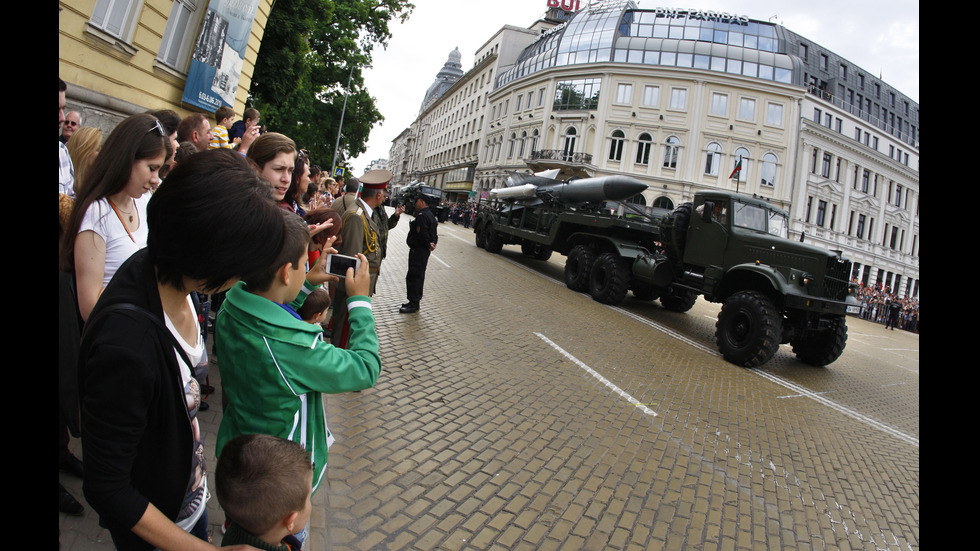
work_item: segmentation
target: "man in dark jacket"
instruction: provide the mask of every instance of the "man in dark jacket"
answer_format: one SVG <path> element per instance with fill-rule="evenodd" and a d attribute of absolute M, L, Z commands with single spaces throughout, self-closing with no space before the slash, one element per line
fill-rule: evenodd
<path fill-rule="evenodd" d="M 415 201 L 416 213 L 410 227 L 406 242 L 409 247 L 408 271 L 406 277 L 407 297 L 409 301 L 401 306 L 399 313 L 414 313 L 419 312 L 423 291 L 426 269 L 430 253 L 435 250 L 438 239 L 437 230 L 438 223 L 429 206 L 439 198 L 422 193 Z"/>

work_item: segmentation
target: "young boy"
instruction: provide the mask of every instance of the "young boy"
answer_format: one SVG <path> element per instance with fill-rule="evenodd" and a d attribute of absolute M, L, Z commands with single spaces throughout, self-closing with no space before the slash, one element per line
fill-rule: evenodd
<path fill-rule="evenodd" d="M 322 287 L 313 290 L 307 297 L 304 303 L 297 311 L 301 319 L 308 323 L 319 325 L 326 321 L 330 303 L 330 296 L 328 290 Z"/>
<path fill-rule="evenodd" d="M 246 544 L 265 551 L 297 551 L 301 546 L 292 535 L 308 523 L 312 508 L 311 502 L 313 470 L 309 452 L 294 442 L 273 436 L 258 434 L 237 436 L 227 443 L 216 467 L 215 476 L 215 492 L 219 503 L 230 523 L 222 541 L 222 546 Z"/>
<path fill-rule="evenodd" d="M 320 337 L 321 327 L 303 321 L 295 311 L 314 288 L 329 280 L 339 279 L 324 272 L 325 261 L 320 260 L 306 273 L 307 244 L 310 238 L 306 225 L 298 215 L 284 211 L 285 232 L 279 258 L 264 272 L 247 276 L 228 290 L 216 321 L 217 354 L 220 359 L 223 390 L 229 399 L 216 438 L 216 455 L 220 458 L 225 444 L 235 436 L 251 433 L 275 435 L 301 444 L 312 454 L 315 467 L 312 487 L 315 492 L 324 474 L 327 463 L 327 432 L 321 393 L 338 393 L 362 390 L 374 386 L 381 369 L 378 340 L 368 291 L 370 279 L 366 258 L 361 258 L 361 270 L 348 269 L 344 282 L 350 299 L 334 307 L 347 307 L 351 323 L 351 343 L 348 349 L 335 348 Z"/>
<path fill-rule="evenodd" d="M 234 144 L 240 142 L 246 130 L 259 124 L 260 118 L 260 112 L 253 108 L 246 108 L 243 114 L 243 120 L 236 121 L 229 129 L 229 140 Z"/>
<path fill-rule="evenodd" d="M 232 124 L 234 116 L 234 112 L 232 108 L 227 106 L 221 106 L 215 112 L 215 116 L 216 126 L 212 129 L 209 144 L 209 149 L 228 148 L 233 148 L 229 140 L 228 127 Z"/>

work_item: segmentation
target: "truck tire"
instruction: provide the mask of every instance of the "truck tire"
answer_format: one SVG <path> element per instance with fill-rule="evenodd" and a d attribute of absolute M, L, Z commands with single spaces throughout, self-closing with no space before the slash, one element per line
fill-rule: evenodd
<path fill-rule="evenodd" d="M 668 310 L 680 313 L 686 312 L 692 308 L 696 302 L 698 295 L 692 291 L 684 290 L 679 290 L 672 287 L 665 289 L 660 297 L 661 304 Z"/>
<path fill-rule="evenodd" d="M 486 238 L 486 245 L 485 249 L 489 252 L 495 254 L 499 254 L 502 250 L 504 244 L 503 241 L 497 232 L 496 232 L 489 223 L 485 228 Z"/>
<path fill-rule="evenodd" d="M 822 331 L 809 331 L 805 332 L 791 342 L 792 348 L 798 359 L 809 365 L 817 367 L 823 367 L 835 361 L 842 353 L 845 347 L 847 338 L 847 329 L 845 317 L 837 317 L 832 320 L 830 329 Z"/>
<path fill-rule="evenodd" d="M 667 254 L 672 260 L 679 260 L 683 258 L 684 252 L 686 245 L 686 236 L 693 210 L 693 202 L 685 202 L 677 206 L 663 222 L 671 222 L 668 227 L 662 227 L 661 231 L 666 239 L 662 240 L 665 246 Z"/>
<path fill-rule="evenodd" d="M 633 295 L 637 300 L 648 301 L 652 301 L 656 299 L 661 295 L 662 289 L 646 282 L 638 281 L 634 281 L 631 290 Z"/>
<path fill-rule="evenodd" d="M 716 323 L 716 336 L 721 353 L 727 361 L 745 367 L 755 367 L 766 363 L 777 352 L 782 330 L 782 317 L 770 298 L 761 293 L 753 291 L 741 291 L 732 295 L 724 302 Z"/>
<path fill-rule="evenodd" d="M 475 230 L 475 235 L 476 245 L 478 248 L 485 249 L 487 240 L 486 237 L 486 224 L 480 224 Z"/>
<path fill-rule="evenodd" d="M 568 253 L 564 269 L 564 277 L 566 285 L 571 291 L 584 292 L 589 290 L 590 275 L 595 258 L 595 253 L 590 247 L 583 245 L 576 245 Z"/>
<path fill-rule="evenodd" d="M 631 275 L 629 267 L 623 259 L 614 253 L 602 253 L 595 260 L 590 274 L 589 291 L 593 299 L 601 303 L 613 305 L 620 303 L 625 297 L 628 291 Z"/>

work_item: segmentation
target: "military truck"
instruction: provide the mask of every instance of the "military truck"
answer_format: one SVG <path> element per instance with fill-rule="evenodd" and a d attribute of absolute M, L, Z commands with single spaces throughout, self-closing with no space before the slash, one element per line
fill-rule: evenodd
<path fill-rule="evenodd" d="M 442 190 L 437 188 L 425 185 L 420 182 L 415 182 L 398 189 L 389 199 L 389 203 L 393 206 L 403 205 L 405 208 L 405 213 L 414 216 L 415 212 L 415 199 L 421 194 L 425 194 L 436 197 L 442 197 Z M 444 222 L 448 219 L 449 209 L 443 205 L 439 204 L 433 204 L 430 207 L 438 222 Z"/>
<path fill-rule="evenodd" d="M 857 313 L 858 305 L 850 279 L 851 263 L 836 252 L 788 239 L 788 214 L 762 198 L 720 190 L 697 192 L 692 200 L 671 209 L 644 207 L 591 194 L 591 200 L 575 202 L 562 199 L 552 186 L 535 182 L 538 194 L 517 196 L 504 191 L 481 206 L 474 227 L 477 246 L 498 254 L 504 245 L 519 244 L 523 253 L 538 259 L 548 259 L 553 251 L 566 256 L 564 277 L 567 288 L 590 294 L 595 301 L 618 305 L 630 291 L 637 300 L 659 300 L 665 309 L 682 313 L 693 307 L 698 296 L 722 305 L 716 324 L 716 339 L 725 360 L 744 367 L 757 367 L 770 360 L 781 343 L 790 343 L 798 359 L 812 366 L 825 366 L 836 360 L 844 350 L 847 338 L 846 313 Z M 562 186 L 598 185 L 586 179 L 568 182 Z M 636 179 L 617 177 L 619 183 Z"/>

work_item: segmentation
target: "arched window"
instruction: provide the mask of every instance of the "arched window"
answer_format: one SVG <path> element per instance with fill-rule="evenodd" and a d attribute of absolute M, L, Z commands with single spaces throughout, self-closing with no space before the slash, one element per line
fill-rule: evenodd
<path fill-rule="evenodd" d="M 676 168 L 679 152 L 680 140 L 675 136 L 669 136 L 665 142 L 663 167 L 668 168 Z"/>
<path fill-rule="evenodd" d="M 777 157 L 771 153 L 766 153 L 762 159 L 762 171 L 761 184 L 764 186 L 774 187 L 777 167 Z"/>
<path fill-rule="evenodd" d="M 661 196 L 656 199 L 653 204 L 654 207 L 664 208 L 673 210 L 674 204 L 670 198 L 665 196 Z"/>
<path fill-rule="evenodd" d="M 649 164 L 650 153 L 652 145 L 652 138 L 650 134 L 646 133 L 641 133 L 638 138 L 638 144 L 635 162 L 638 164 Z"/>
<path fill-rule="evenodd" d="M 518 151 L 518 158 L 523 158 L 525 153 L 525 147 L 527 139 L 527 132 L 523 131 L 520 139 Z"/>
<path fill-rule="evenodd" d="M 509 145 L 507 158 L 512 158 L 514 154 L 515 145 L 517 137 L 516 133 L 512 133 L 509 140 Z"/>
<path fill-rule="evenodd" d="M 574 154 L 577 130 L 574 126 L 567 128 L 565 133 L 562 154 L 562 160 L 567 161 L 571 161 Z"/>
<path fill-rule="evenodd" d="M 749 151 L 745 148 L 739 147 L 741 148 L 736 149 L 733 155 L 733 169 L 730 175 L 731 179 L 736 179 L 740 182 L 745 182 L 748 171 Z M 738 170 L 736 175 L 736 169 Z"/>
<path fill-rule="evenodd" d="M 531 139 L 530 150 L 532 153 L 536 150 L 538 141 L 539 133 L 537 129 L 536 129 L 532 131 Z"/>
<path fill-rule="evenodd" d="M 612 134 L 608 160 L 613 161 L 622 161 L 622 156 L 623 148 L 625 140 L 625 134 L 620 130 L 615 130 Z"/>
<path fill-rule="evenodd" d="M 719 171 L 719 166 L 721 162 L 721 153 L 722 149 L 720 145 L 712 141 L 706 148 L 706 159 L 704 172 L 706 175 L 717 176 Z"/>

